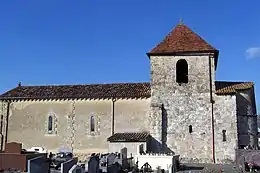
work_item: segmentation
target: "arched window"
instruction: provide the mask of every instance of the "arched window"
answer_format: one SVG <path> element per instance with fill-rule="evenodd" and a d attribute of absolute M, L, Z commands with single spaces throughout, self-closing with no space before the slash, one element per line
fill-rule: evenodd
<path fill-rule="evenodd" d="M 90 131 L 93 132 L 95 131 L 95 122 L 94 117 L 95 116 L 91 115 L 90 120 Z"/>
<path fill-rule="evenodd" d="M 189 125 L 189 133 L 192 133 L 192 125 Z"/>
<path fill-rule="evenodd" d="M 50 115 L 48 118 L 48 130 L 50 133 L 53 129 L 53 117 Z"/>
<path fill-rule="evenodd" d="M 188 65 L 186 60 L 182 59 L 181 59 L 177 61 L 176 68 L 176 82 L 179 83 L 188 83 Z"/>

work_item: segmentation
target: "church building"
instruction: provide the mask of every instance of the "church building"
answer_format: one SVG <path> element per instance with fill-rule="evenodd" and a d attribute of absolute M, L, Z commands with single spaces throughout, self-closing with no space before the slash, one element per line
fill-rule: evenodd
<path fill-rule="evenodd" d="M 20 83 L 18 86 L 0 95 L 1 115 L 0 133 L 1 137 L 1 149 L 3 150 L 6 142 L 19 142 L 23 144 L 23 148 L 29 148 L 35 146 L 41 146 L 49 151 L 56 152 L 61 147 L 70 147 L 74 153 L 80 156 L 95 153 L 119 150 L 123 147 L 127 147 L 128 151 L 134 153 L 140 143 L 144 144 L 144 152 L 179 154 L 182 162 L 194 162 L 223 163 L 235 160 L 235 150 L 247 146 L 258 148 L 255 95 L 253 82 L 216 81 L 216 73 L 219 55 L 219 51 L 213 47 L 184 24 L 180 23 L 156 46 L 147 54 L 150 64 L 150 81 L 139 83 L 89 84 L 75 85 L 57 85 L 35 86 L 25 86 Z"/>

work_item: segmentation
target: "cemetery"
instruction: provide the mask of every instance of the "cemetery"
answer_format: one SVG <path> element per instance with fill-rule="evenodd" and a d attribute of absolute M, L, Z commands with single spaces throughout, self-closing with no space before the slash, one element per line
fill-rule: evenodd
<path fill-rule="evenodd" d="M 162 152 L 156 151 L 152 152 L 150 147 L 155 147 L 150 145 L 148 138 L 145 138 L 150 135 L 145 135 L 143 140 L 128 142 L 122 140 L 122 138 L 113 139 L 109 139 L 109 148 L 107 153 L 92 153 L 87 159 L 81 160 L 74 155 L 73 151 L 69 148 L 61 148 L 55 153 L 50 152 L 42 147 L 34 147 L 27 149 L 22 149 L 22 144 L 13 142 L 5 144 L 5 151 L 0 153 L 0 172 L 5 171 L 6 173 L 17 172 L 40 173 L 114 173 L 129 172 L 133 173 L 144 172 L 164 172 L 168 173 L 183 172 L 190 170 L 198 170 L 206 172 L 210 169 L 215 170 L 222 170 L 223 165 L 212 164 L 196 165 L 188 166 L 187 163 L 181 163 L 180 155 L 177 155 L 173 152 Z M 248 148 L 236 150 L 236 161 L 235 166 L 229 165 L 228 170 L 246 172 L 244 171 L 257 170 L 260 164 L 260 157 L 259 150 L 255 150 Z"/>
<path fill-rule="evenodd" d="M 126 147 L 122 148 L 119 152 L 100 154 L 101 153 L 94 153 L 85 161 L 78 161 L 78 158 L 74 157 L 71 150 L 67 149 L 61 149 L 55 154 L 50 153 L 48 157 L 47 154 L 49 153 L 41 153 L 42 150 L 38 151 L 27 151 L 22 148 L 22 144 L 18 143 L 8 143 L 4 152 L 0 153 L 0 171 L 11 172 L 15 170 L 19 172 L 38 173 L 46 173 L 50 172 L 61 173 L 100 173 L 139 172 L 152 172 L 156 170 L 160 170 L 171 173 L 176 172 L 179 166 L 179 155 L 168 154 L 158 153 L 145 153 L 144 151 L 140 151 L 140 145 L 136 149 L 136 155 L 129 154 Z"/>
<path fill-rule="evenodd" d="M 40 147 L 33 149 L 29 149 L 29 152 L 22 148 L 22 144 L 13 142 L 6 144 L 5 151 L 0 153 L 0 172 L 9 173 L 27 172 L 30 173 L 118 173 L 125 172 L 123 173 L 153 172 L 170 173 L 181 172 L 185 172 L 185 170 L 196 170 L 202 172 L 209 172 L 214 170 L 223 171 L 223 165 L 199 165 L 188 167 L 180 163 L 180 155 L 176 155 L 173 153 L 155 153 L 144 151 L 147 148 L 142 143 L 135 145 L 136 149 L 132 154 L 133 148 L 132 146 L 130 154 L 127 147 L 120 148 L 116 151 L 107 153 L 92 153 L 88 159 L 83 161 L 74 156 L 72 150 L 65 148 L 61 148 L 54 154 L 50 152 L 48 156 L 48 151 Z M 254 167 L 251 163 L 258 163 L 260 159 L 258 150 L 244 149 L 237 151 L 237 159 L 236 168 L 229 167 L 228 169 L 234 172 L 243 171 L 241 172 L 250 171 L 256 168 L 256 164 Z M 113 147 L 114 151 L 115 147 Z"/>
<path fill-rule="evenodd" d="M 129 152 L 127 147 L 118 148 L 118 151 L 103 153 L 92 153 L 88 159 L 83 161 L 74 156 L 72 150 L 65 148 L 61 148 L 55 153 L 48 153 L 48 151 L 40 147 L 36 148 L 36 150 L 30 149 L 27 151 L 22 148 L 22 144 L 13 142 L 7 143 L 4 151 L 0 153 L 0 172 L 9 173 L 27 172 L 30 173 L 120 173 L 125 172 L 123 173 L 154 172 L 168 173 L 183 172 L 190 170 L 196 170 L 200 172 L 227 172 L 223 169 L 231 170 L 234 172 L 244 172 L 256 170 L 259 164 L 260 157 L 259 150 L 245 149 L 241 149 L 237 150 L 237 156 L 236 166 L 226 165 L 219 165 L 215 164 L 209 165 L 203 164 L 205 165 L 194 164 L 189 167 L 186 164 L 180 163 L 180 156 L 173 153 L 153 153 L 145 151 L 146 147 L 141 143 L 135 146 L 137 150 L 132 153 L 133 147 L 131 149 L 131 153 Z"/>

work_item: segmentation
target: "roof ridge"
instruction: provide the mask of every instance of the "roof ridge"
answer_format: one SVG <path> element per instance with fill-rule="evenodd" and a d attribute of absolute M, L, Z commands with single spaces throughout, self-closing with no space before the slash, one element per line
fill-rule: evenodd
<path fill-rule="evenodd" d="M 0 95 L 0 99 L 49 99 L 66 98 L 70 99 L 71 98 L 76 98 L 83 99 L 81 98 L 96 99 L 125 98 L 127 99 L 146 98 L 150 97 L 150 83 L 146 82 L 147 83 L 135 83 L 124 83 L 104 84 L 100 84 L 78 85 L 57 85 L 35 86 L 19 86 L 8 91 Z"/>
<path fill-rule="evenodd" d="M 55 87 L 59 87 L 59 86 L 61 87 L 65 86 L 63 87 L 70 86 L 87 86 L 102 85 L 117 85 L 132 84 L 148 84 L 151 82 L 116 82 L 114 83 L 100 83 L 84 84 L 54 84 L 38 85 L 24 85 L 18 86 L 14 88 L 13 89 L 21 87 L 53 87 L 51 86 Z"/>

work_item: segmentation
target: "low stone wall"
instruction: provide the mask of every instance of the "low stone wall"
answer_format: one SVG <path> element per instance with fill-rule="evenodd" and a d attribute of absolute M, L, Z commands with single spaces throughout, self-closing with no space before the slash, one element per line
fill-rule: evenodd
<path fill-rule="evenodd" d="M 28 160 L 28 165 L 27 163 L 28 168 L 26 169 L 28 169 L 28 173 L 47 173 L 49 169 L 49 163 L 47 159 L 48 158 L 44 156 L 41 156 Z"/>
<path fill-rule="evenodd" d="M 73 166 L 77 164 L 78 160 L 78 158 L 74 158 L 69 160 L 68 161 L 61 164 L 61 173 L 69 173 L 69 171 Z"/>

